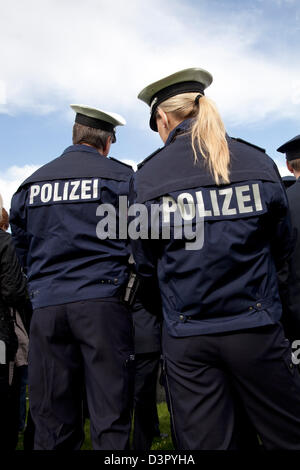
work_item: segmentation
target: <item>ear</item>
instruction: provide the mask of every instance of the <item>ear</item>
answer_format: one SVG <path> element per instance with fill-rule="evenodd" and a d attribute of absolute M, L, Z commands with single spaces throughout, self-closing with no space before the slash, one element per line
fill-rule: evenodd
<path fill-rule="evenodd" d="M 102 152 L 101 153 L 106 157 L 109 153 L 112 142 L 112 139 L 110 135 L 107 139 L 105 146 Z"/>
<path fill-rule="evenodd" d="M 293 169 L 289 163 L 287 159 L 286 161 L 286 165 L 289 171 L 293 174 L 294 174 L 294 170 Z"/>
<path fill-rule="evenodd" d="M 169 122 L 167 114 L 160 108 L 158 108 L 157 111 L 157 119 L 161 119 L 163 124 L 163 127 L 168 129 L 169 127 Z"/>

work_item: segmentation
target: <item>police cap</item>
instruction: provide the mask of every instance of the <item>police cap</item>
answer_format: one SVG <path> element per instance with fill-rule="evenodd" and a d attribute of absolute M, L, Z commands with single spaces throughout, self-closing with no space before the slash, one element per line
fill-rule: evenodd
<path fill-rule="evenodd" d="M 114 137 L 113 142 L 115 142 L 115 127 L 119 125 L 125 125 L 126 123 L 125 119 L 117 113 L 113 113 L 94 108 L 84 105 L 70 104 L 71 108 L 76 112 L 75 122 L 80 124 L 86 126 L 107 131 L 112 133 Z"/>
<path fill-rule="evenodd" d="M 204 96 L 204 91 L 212 82 L 213 78 L 211 74 L 205 70 L 198 68 L 189 68 L 177 72 L 151 84 L 146 87 L 139 93 L 138 98 L 150 106 L 150 128 L 155 131 L 157 131 L 155 116 L 155 113 L 158 106 L 167 99 L 179 94 L 193 92 L 198 92 Z"/>
<path fill-rule="evenodd" d="M 286 159 L 289 161 L 300 159 L 300 135 L 297 135 L 297 136 L 287 142 L 278 148 L 277 151 L 286 154 Z"/>

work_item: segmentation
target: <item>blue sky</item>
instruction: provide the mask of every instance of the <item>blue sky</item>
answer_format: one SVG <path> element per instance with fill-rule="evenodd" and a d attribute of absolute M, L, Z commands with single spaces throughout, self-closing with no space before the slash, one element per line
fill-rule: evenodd
<path fill-rule="evenodd" d="M 229 135 L 242 138 L 263 147 L 283 170 L 285 164 L 283 156 L 275 151 L 277 147 L 300 132 L 300 0 L 150 0 L 115 0 L 111 3 L 101 0 L 18 0 L 9 3 L 1 0 L 0 35 L 0 114 L 1 160 L 0 191 L 8 208 L 12 194 L 20 182 L 39 166 L 58 156 L 70 144 L 74 113 L 69 107 L 69 103 L 80 103 L 119 113 L 125 117 L 128 125 L 117 130 L 117 143 L 112 147 L 111 155 L 124 160 L 141 161 L 161 144 L 159 137 L 148 128 L 149 109 L 135 97 L 150 82 L 181 69 L 189 67 L 200 67 L 208 70 L 215 80 L 205 93 L 215 101 L 223 118 Z"/>

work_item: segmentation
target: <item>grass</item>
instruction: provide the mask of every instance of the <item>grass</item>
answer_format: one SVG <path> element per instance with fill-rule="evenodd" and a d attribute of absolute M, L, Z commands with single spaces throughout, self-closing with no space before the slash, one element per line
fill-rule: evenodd
<path fill-rule="evenodd" d="M 160 425 L 160 433 L 168 436 L 164 438 L 155 438 L 152 445 L 151 450 L 173 450 L 174 448 L 172 443 L 170 427 L 170 417 L 167 406 L 165 402 L 160 402 L 157 406 Z"/>
<path fill-rule="evenodd" d="M 165 402 L 162 402 L 157 405 L 160 426 L 160 430 L 161 434 L 168 436 L 161 438 L 155 438 L 152 445 L 151 450 L 173 450 L 170 427 L 170 418 L 167 406 Z M 85 440 L 82 446 L 81 450 L 92 450 L 92 446 L 90 437 L 89 420 L 87 420 L 84 427 L 85 435 Z M 23 450 L 23 437 L 21 433 L 19 435 L 19 442 L 16 450 Z"/>
<path fill-rule="evenodd" d="M 151 450 L 172 450 L 173 448 L 170 429 L 170 419 L 168 409 L 166 403 L 162 402 L 157 405 L 159 419 L 160 425 L 160 431 L 162 435 L 167 435 L 167 437 L 159 438 L 155 438 L 152 445 Z M 85 426 L 85 440 L 81 449 L 82 450 L 91 450 L 92 448 L 91 440 L 90 437 L 89 422 L 87 419 Z"/>

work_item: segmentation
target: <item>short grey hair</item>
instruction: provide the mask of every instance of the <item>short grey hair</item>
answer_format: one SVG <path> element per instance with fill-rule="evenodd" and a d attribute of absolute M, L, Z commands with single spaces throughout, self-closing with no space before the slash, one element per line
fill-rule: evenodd
<path fill-rule="evenodd" d="M 114 142 L 114 133 L 100 129 L 93 128 L 77 123 L 75 123 L 73 127 L 73 145 L 77 144 L 86 143 L 91 145 L 102 151 L 105 147 L 108 138 L 111 137 Z"/>

